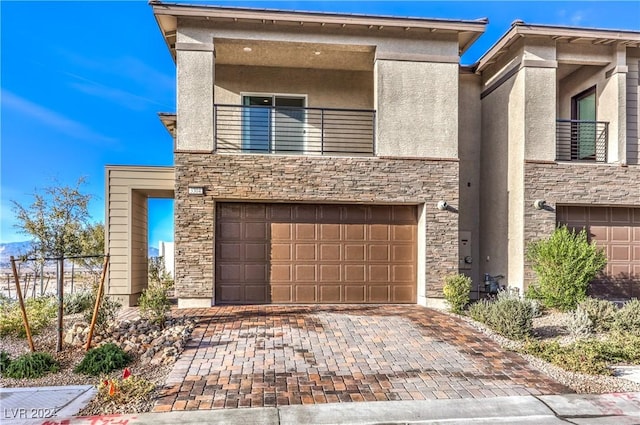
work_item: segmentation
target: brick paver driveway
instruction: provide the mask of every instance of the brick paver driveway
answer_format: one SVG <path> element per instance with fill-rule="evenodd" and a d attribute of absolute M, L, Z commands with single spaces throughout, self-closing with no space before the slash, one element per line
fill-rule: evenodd
<path fill-rule="evenodd" d="M 564 393 L 572 391 L 529 367 L 519 355 L 506 351 L 458 318 L 418 306 L 376 306 L 234 306 L 187 310 L 184 314 L 200 318 L 191 340 L 174 367 L 154 411 L 271 406 L 298 404 L 387 400 L 412 400 L 458 398 L 478 398 L 495 396 Z"/>

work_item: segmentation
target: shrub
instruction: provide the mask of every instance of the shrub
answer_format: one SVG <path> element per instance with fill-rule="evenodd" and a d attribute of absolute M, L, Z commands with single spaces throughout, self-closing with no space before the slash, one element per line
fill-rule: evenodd
<path fill-rule="evenodd" d="M 515 293 L 508 291 L 501 291 L 495 300 L 483 300 L 472 305 L 469 310 L 469 314 L 473 319 L 485 324 L 498 333 L 509 338 L 519 340 L 524 339 L 531 335 L 533 327 L 533 318 L 536 313 L 536 304 L 528 300 L 522 299 Z"/>
<path fill-rule="evenodd" d="M 103 380 L 98 386 L 98 399 L 104 403 L 112 402 L 119 405 L 126 404 L 143 400 L 155 387 L 153 383 L 143 378 L 132 376 L 125 379 Z"/>
<path fill-rule="evenodd" d="M 0 375 L 5 373 L 11 362 L 11 361 L 10 357 L 8 353 L 4 351 L 0 351 Z"/>
<path fill-rule="evenodd" d="M 568 318 L 567 323 L 567 327 L 571 335 L 575 338 L 580 339 L 584 339 L 589 337 L 592 335 L 594 327 L 593 322 L 590 318 L 588 313 L 579 305 L 574 311 L 570 312 Z"/>
<path fill-rule="evenodd" d="M 567 370 L 590 374 L 611 375 L 612 371 L 609 366 L 620 363 L 629 363 L 636 364 L 640 363 L 640 337 L 627 334 L 619 333 L 604 341 L 593 339 L 581 340 L 566 346 L 562 346 L 556 341 L 549 343 L 535 341 L 526 343 L 522 351 L 541 358 Z"/>
<path fill-rule="evenodd" d="M 87 311 L 92 311 L 95 301 L 95 295 L 93 295 L 91 291 L 79 291 L 64 297 L 64 306 L 65 314 L 70 315 L 70 314 L 83 313 Z"/>
<path fill-rule="evenodd" d="M 531 243 L 528 248 L 527 257 L 537 275 L 538 281 L 529 287 L 528 296 L 540 300 L 545 306 L 566 311 L 574 309 L 579 302 L 585 299 L 589 283 L 606 264 L 606 257 L 603 251 L 588 241 L 585 229 L 577 233 L 569 230 L 565 225 L 556 229 L 551 236 L 547 239 Z"/>
<path fill-rule="evenodd" d="M 122 305 L 118 302 L 108 297 L 103 297 L 103 298 L 98 311 L 98 315 L 96 321 L 96 328 L 100 331 L 104 331 L 111 322 L 115 321 L 118 312 Z M 97 288 L 95 288 L 91 293 L 91 308 L 84 311 L 83 318 L 87 323 L 90 323 L 92 319 L 97 293 Z"/>
<path fill-rule="evenodd" d="M 44 297 L 30 298 L 25 301 L 25 307 L 30 327 L 32 333 L 36 334 L 44 328 L 48 326 L 56 316 L 57 308 L 57 302 L 54 297 L 46 296 Z M 26 337 L 26 332 L 21 313 L 20 307 L 18 302 L 14 300 L 9 301 L 5 299 L 0 304 L 0 336 L 9 336 Z"/>
<path fill-rule="evenodd" d="M 460 314 L 469 302 L 470 298 L 469 294 L 471 290 L 472 284 L 471 278 L 461 274 L 446 276 L 443 290 L 444 296 L 449 305 L 450 309 L 453 313 Z"/>
<path fill-rule="evenodd" d="M 634 335 L 640 336 L 640 300 L 635 298 L 626 302 L 622 308 L 616 314 L 612 327 L 613 329 L 630 333 Z"/>
<path fill-rule="evenodd" d="M 139 302 L 140 312 L 141 316 L 156 324 L 163 325 L 165 320 L 166 315 L 170 309 L 170 301 L 167 295 L 165 287 L 157 283 L 150 283 L 149 287 L 145 289 L 140 297 Z"/>
<path fill-rule="evenodd" d="M 611 327 L 615 319 L 618 310 L 614 303 L 606 300 L 589 297 L 579 303 L 578 307 L 585 311 L 592 323 L 595 331 L 599 332 L 608 331 Z"/>
<path fill-rule="evenodd" d="M 114 370 L 124 367 L 131 361 L 131 357 L 115 344 L 111 343 L 107 343 L 99 347 L 89 350 L 81 362 L 74 370 L 75 372 L 87 375 L 96 376 L 103 374 L 107 374 Z"/>
<path fill-rule="evenodd" d="M 37 378 L 51 372 L 56 372 L 59 370 L 59 366 L 50 354 L 41 352 L 31 353 L 25 354 L 10 362 L 4 374 L 7 377 L 16 379 L 33 378 Z"/>

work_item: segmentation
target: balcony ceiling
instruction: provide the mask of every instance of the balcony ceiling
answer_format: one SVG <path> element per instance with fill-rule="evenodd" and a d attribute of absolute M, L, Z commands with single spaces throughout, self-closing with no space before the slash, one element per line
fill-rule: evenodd
<path fill-rule="evenodd" d="M 215 39 L 214 43 L 216 54 L 216 64 L 252 66 L 322 69 L 333 69 L 359 71 L 373 71 L 374 47 L 368 46 L 325 44 L 316 44 L 289 42 L 277 42 L 252 40 Z"/>

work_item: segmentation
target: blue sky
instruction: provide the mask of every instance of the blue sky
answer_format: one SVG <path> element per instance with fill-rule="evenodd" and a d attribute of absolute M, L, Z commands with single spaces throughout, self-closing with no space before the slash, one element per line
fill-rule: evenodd
<path fill-rule="evenodd" d="M 104 165 L 109 164 L 150 165 L 172 165 L 172 140 L 157 118 L 157 112 L 175 112 L 175 67 L 158 29 L 150 6 L 145 1 L 123 2 L 16 2 L 0 1 L 0 242 L 22 241 L 27 238 L 15 232 L 11 200 L 28 205 L 35 190 L 58 182 L 71 185 L 81 176 L 86 177 L 85 191 L 95 196 L 89 209 L 94 221 L 104 222 Z M 464 56 L 462 62 L 468 64 L 475 62 L 509 27 L 514 19 L 533 23 L 640 30 L 640 1 L 507 2 L 355 1 L 218 1 L 209 4 L 232 6 L 461 19 L 490 18 L 487 31 Z M 173 241 L 172 200 L 150 202 L 150 245 L 157 246 L 158 240 Z"/>

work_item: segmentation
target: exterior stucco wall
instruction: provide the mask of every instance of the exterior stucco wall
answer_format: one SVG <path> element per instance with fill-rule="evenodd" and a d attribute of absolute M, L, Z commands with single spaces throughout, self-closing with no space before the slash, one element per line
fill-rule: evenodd
<path fill-rule="evenodd" d="M 458 123 L 460 172 L 459 185 L 460 202 L 459 209 L 459 228 L 461 232 L 472 232 L 470 241 L 472 262 L 470 266 L 464 263 L 464 256 L 461 250 L 460 265 L 461 272 L 468 273 L 473 281 L 472 295 L 477 295 L 476 289 L 482 282 L 480 271 L 480 187 L 480 176 L 481 134 L 482 124 L 480 92 L 481 86 L 480 76 L 473 74 L 460 74 L 458 107 L 459 117 Z"/>
<path fill-rule="evenodd" d="M 524 111 L 524 158 L 530 160 L 541 160 L 554 161 L 556 156 L 556 68 L 536 67 L 534 62 L 524 68 L 521 72 L 525 71 L 525 85 L 523 93 L 524 99 L 523 105 Z"/>
<path fill-rule="evenodd" d="M 253 67 L 226 65 L 219 65 L 216 69 L 215 94 L 216 103 L 241 105 L 241 93 L 296 94 L 307 94 L 307 107 L 332 108 L 373 109 L 373 72 L 317 69 L 280 68 L 274 67 Z"/>
<path fill-rule="evenodd" d="M 640 61 L 640 49 L 634 49 L 628 59 L 628 68 L 626 85 L 627 91 L 627 149 L 627 164 L 640 164 L 640 143 L 639 139 L 640 133 L 640 104 L 640 81 L 639 77 Z"/>
<path fill-rule="evenodd" d="M 458 158 L 458 65 L 450 63 L 435 63 L 381 60 L 376 60 L 375 68 L 377 124 L 376 153 L 382 156 L 397 156 L 447 158 Z"/>
<path fill-rule="evenodd" d="M 512 134 L 510 128 L 514 125 L 511 121 L 517 118 L 511 113 L 510 97 L 515 84 L 516 77 L 512 77 L 489 94 L 483 97 L 481 102 L 482 120 L 482 135 L 480 185 L 480 251 L 479 266 L 481 274 L 488 273 L 492 275 L 502 274 L 507 276 L 509 260 L 508 233 L 511 214 L 509 202 L 509 158 L 513 155 L 509 152 L 513 145 L 510 141 Z"/>
<path fill-rule="evenodd" d="M 537 199 L 544 199 L 552 209 L 559 205 L 568 206 L 640 206 L 640 171 L 640 167 L 625 167 L 609 164 L 549 163 L 537 162 L 526 162 L 524 166 L 526 183 L 524 197 L 525 206 L 524 217 L 524 231 L 526 243 L 548 237 L 556 227 L 556 217 L 555 210 L 537 210 L 533 206 L 533 202 Z M 534 281 L 535 277 L 528 263 L 525 268 L 525 286 Z"/>
<path fill-rule="evenodd" d="M 214 290 L 215 205 L 217 201 L 337 203 L 404 204 L 424 205 L 421 221 L 425 225 L 423 241 L 424 266 L 418 268 L 426 273 L 418 278 L 418 287 L 426 288 L 417 297 L 424 302 L 426 297 L 440 298 L 444 275 L 458 271 L 458 216 L 455 212 L 437 210 L 436 205 L 439 200 L 446 199 L 453 205 L 458 205 L 458 161 L 375 158 L 311 157 L 267 155 L 217 155 L 194 153 L 176 153 L 175 239 L 176 249 L 176 288 L 179 299 L 200 300 L 197 304 L 212 302 Z M 205 187 L 205 196 L 188 196 L 187 191 L 188 185 L 201 185 Z"/>

